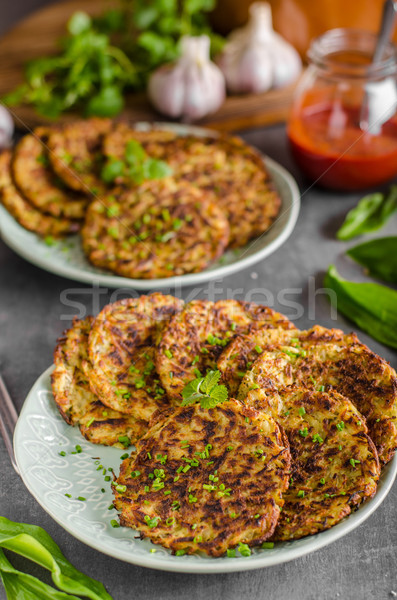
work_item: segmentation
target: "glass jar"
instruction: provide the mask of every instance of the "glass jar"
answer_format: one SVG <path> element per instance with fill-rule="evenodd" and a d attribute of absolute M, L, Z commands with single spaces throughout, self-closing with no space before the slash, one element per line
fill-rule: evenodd
<path fill-rule="evenodd" d="M 369 32 L 351 29 L 333 29 L 313 41 L 308 53 L 309 66 L 296 90 L 287 130 L 293 155 L 300 168 L 312 181 L 329 188 L 344 190 L 358 190 L 372 187 L 388 180 L 397 175 L 397 48 L 390 42 L 381 61 L 375 65 L 371 63 L 377 37 Z"/>

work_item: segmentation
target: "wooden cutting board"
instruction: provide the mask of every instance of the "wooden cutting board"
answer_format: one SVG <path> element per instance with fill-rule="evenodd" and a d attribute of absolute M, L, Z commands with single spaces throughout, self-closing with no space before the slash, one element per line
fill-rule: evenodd
<path fill-rule="evenodd" d="M 12 90 L 23 81 L 24 66 L 27 60 L 57 52 L 57 40 L 65 31 L 65 25 L 70 16 L 77 10 L 83 10 L 92 15 L 99 14 L 105 7 L 109 7 L 109 2 L 105 0 L 64 0 L 35 12 L 21 22 L 8 33 L 0 39 L 0 97 Z M 222 131 L 233 131 L 257 127 L 285 121 L 288 115 L 294 89 L 296 84 L 280 90 L 272 90 L 263 94 L 232 96 L 228 97 L 219 111 L 196 123 Z M 129 94 L 126 98 L 126 107 L 120 118 L 127 119 L 132 122 L 146 120 L 165 120 L 151 107 L 145 94 Z M 49 122 L 29 106 L 12 107 L 12 111 L 16 125 L 20 129 L 25 129 Z M 77 115 L 70 113 L 59 118 L 59 123 L 75 119 Z"/>

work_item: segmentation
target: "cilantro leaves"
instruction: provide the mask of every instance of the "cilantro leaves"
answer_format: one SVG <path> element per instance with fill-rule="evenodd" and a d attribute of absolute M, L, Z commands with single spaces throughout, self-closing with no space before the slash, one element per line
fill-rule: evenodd
<path fill-rule="evenodd" d="M 148 157 L 142 145 L 138 141 L 131 139 L 126 146 L 124 161 L 112 158 L 108 159 L 102 170 L 101 175 L 102 180 L 109 184 L 114 182 L 117 178 L 121 177 L 127 181 L 139 184 L 148 179 L 159 179 L 172 174 L 172 170 L 166 162 Z"/>
<path fill-rule="evenodd" d="M 218 370 L 208 371 L 205 377 L 199 377 L 189 382 L 182 391 L 182 398 L 183 396 L 182 406 L 186 406 L 198 402 L 200 402 L 202 408 L 212 408 L 224 402 L 228 399 L 228 395 L 227 388 L 223 385 L 219 385 L 221 374 Z"/>

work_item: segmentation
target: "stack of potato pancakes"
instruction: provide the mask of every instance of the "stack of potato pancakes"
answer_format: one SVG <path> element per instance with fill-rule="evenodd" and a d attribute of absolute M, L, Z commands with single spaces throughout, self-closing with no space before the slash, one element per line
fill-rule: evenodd
<path fill-rule="evenodd" d="M 212 136 L 180 135 L 174 131 L 159 129 L 138 131 L 124 123 L 95 118 L 59 127 L 41 127 L 24 137 L 13 150 L 0 154 L 0 201 L 21 226 L 45 238 L 60 238 L 80 231 L 83 249 L 88 259 L 94 266 L 131 278 L 162 278 L 202 271 L 223 254 L 226 249 L 242 247 L 269 228 L 280 211 L 281 200 L 272 183 L 261 155 L 238 138 L 226 136 Z"/>
<path fill-rule="evenodd" d="M 52 382 L 55 401 L 63 418 L 70 424 L 79 426 L 82 434 L 92 443 L 120 446 L 135 445 L 131 455 L 122 462 L 119 475 L 112 484 L 121 525 L 130 527 L 178 555 L 200 551 L 215 557 L 236 552 L 250 552 L 250 547 L 303 537 L 332 527 L 366 499 L 375 495 L 382 466 L 392 459 L 397 443 L 397 377 L 393 368 L 358 340 L 356 335 L 316 326 L 306 331 L 297 330 L 287 318 L 266 306 L 234 300 L 183 302 L 171 296 L 157 293 L 135 299 L 122 300 L 106 306 L 96 318 L 77 319 L 56 346 Z"/>

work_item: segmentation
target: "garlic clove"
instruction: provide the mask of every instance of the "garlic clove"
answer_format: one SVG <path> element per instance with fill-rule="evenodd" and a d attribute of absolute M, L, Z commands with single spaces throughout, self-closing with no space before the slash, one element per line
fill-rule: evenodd
<path fill-rule="evenodd" d="M 217 61 L 225 77 L 228 90 L 233 93 L 255 93 L 264 92 L 273 87 L 281 87 L 293 81 L 298 77 L 302 67 L 300 56 L 297 51 L 278 34 L 272 28 L 271 6 L 266 2 L 256 2 L 250 6 L 250 19 L 246 26 L 238 29 L 231 33 L 223 51 Z"/>
<path fill-rule="evenodd" d="M 275 48 L 273 48 L 273 88 L 281 88 L 297 80 L 302 70 L 302 62 L 299 54 L 296 49 L 284 40 L 281 36 L 276 33 L 273 34 L 277 37 L 277 43 Z"/>
<path fill-rule="evenodd" d="M 0 150 L 5 149 L 11 146 L 14 129 L 14 125 L 13 120 L 9 111 L 2 105 L 0 105 Z"/>
<path fill-rule="evenodd" d="M 181 57 L 176 63 L 163 66 L 154 72 L 150 78 L 148 88 L 148 95 L 155 108 L 168 116 L 175 118 L 181 117 L 185 120 L 195 120 L 217 110 L 223 102 L 226 94 L 224 77 L 221 71 L 209 58 L 210 40 L 208 36 L 204 35 L 196 37 L 184 36 L 181 41 Z"/>

